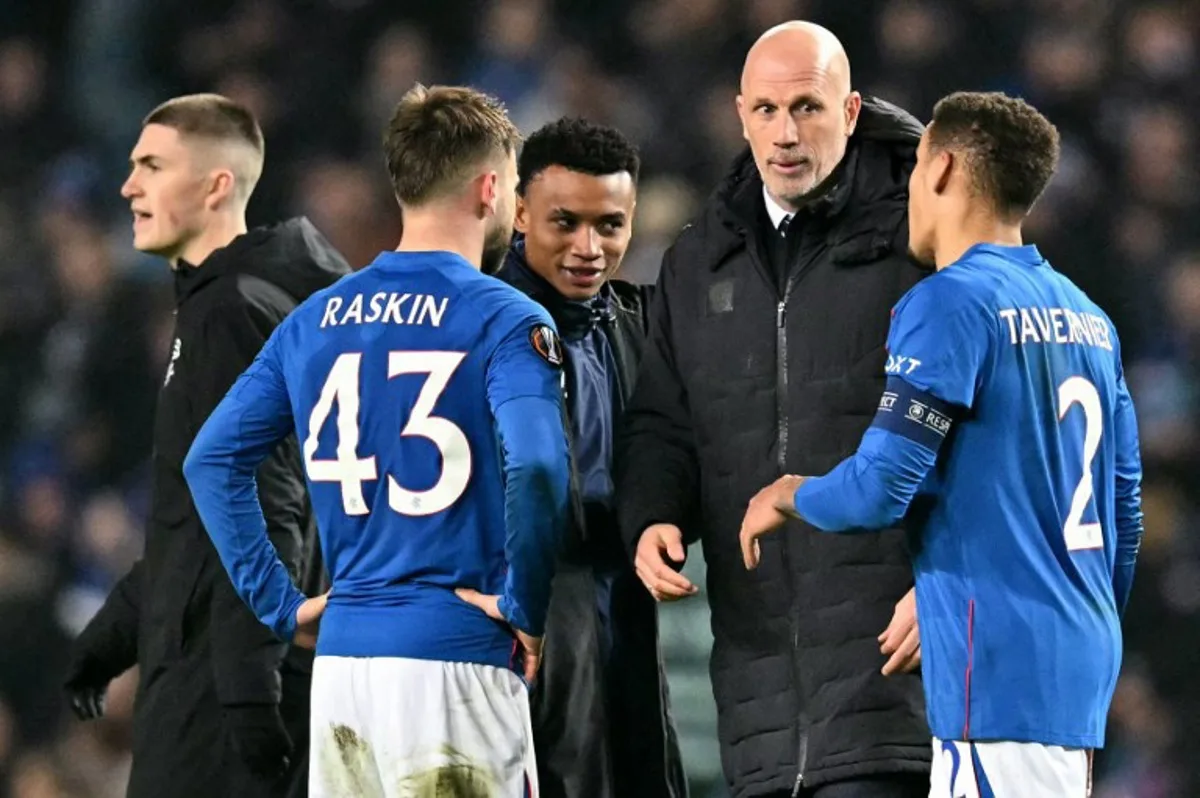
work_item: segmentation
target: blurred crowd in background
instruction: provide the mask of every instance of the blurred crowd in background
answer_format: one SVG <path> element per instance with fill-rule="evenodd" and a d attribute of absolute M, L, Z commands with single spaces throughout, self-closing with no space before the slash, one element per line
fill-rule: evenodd
<path fill-rule="evenodd" d="M 128 209 L 118 195 L 142 116 L 163 99 L 192 91 L 217 91 L 249 104 L 261 119 L 268 143 L 265 174 L 250 205 L 251 225 L 307 214 L 357 269 L 397 243 L 398 215 L 388 189 L 378 141 L 391 106 L 414 83 L 469 83 L 503 98 L 524 132 L 566 113 L 618 126 L 640 145 L 645 166 L 625 278 L 652 283 L 662 253 L 743 145 L 733 102 L 745 49 L 765 28 L 789 18 L 807 18 L 832 28 L 850 52 L 855 89 L 891 100 L 926 120 L 937 98 L 956 89 L 1001 90 L 1026 96 L 1058 124 L 1064 143 L 1059 173 L 1028 225 L 1028 238 L 1115 318 L 1140 420 L 1145 464 L 1146 537 L 1126 623 L 1127 653 L 1103 755 L 1097 758 L 1095 798 L 1159 798 L 1200 795 L 1193 741 L 1200 738 L 1200 167 L 1196 136 L 1200 113 L 1200 3 L 1146 0 L 373 0 L 0 0 L 0 798 L 114 798 L 123 794 L 135 672 L 113 684 L 104 721 L 85 725 L 68 719 L 60 688 L 67 645 L 140 552 L 152 414 L 167 361 L 174 299 L 167 265 L 132 251 Z M 686 764 L 697 796 L 723 796 L 707 667 L 710 638 L 703 596 L 664 608 L 663 637 Z M 700 577 L 704 563 L 694 556 L 687 567 Z"/>

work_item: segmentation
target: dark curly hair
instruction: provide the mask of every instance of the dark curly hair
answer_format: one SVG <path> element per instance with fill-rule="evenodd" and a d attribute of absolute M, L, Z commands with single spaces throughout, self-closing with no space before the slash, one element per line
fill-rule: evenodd
<path fill-rule="evenodd" d="M 519 183 L 516 191 L 523 196 L 529 183 L 550 166 L 561 166 L 573 171 L 598 176 L 628 172 L 636 185 L 640 168 L 640 158 L 636 147 L 621 133 L 613 128 L 589 122 L 583 119 L 567 117 L 544 125 L 526 138 L 518 162 Z"/>
<path fill-rule="evenodd" d="M 991 202 L 997 213 L 1008 219 L 1019 219 L 1027 215 L 1050 181 L 1057 167 L 1060 145 L 1058 130 L 1050 121 L 1024 100 L 996 92 L 958 92 L 945 97 L 936 104 L 929 128 L 929 148 L 931 153 L 947 149 L 963 155 L 977 193 Z"/>

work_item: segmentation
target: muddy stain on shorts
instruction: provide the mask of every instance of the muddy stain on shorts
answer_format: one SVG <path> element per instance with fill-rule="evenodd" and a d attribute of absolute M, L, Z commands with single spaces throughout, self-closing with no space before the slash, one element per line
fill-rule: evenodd
<path fill-rule="evenodd" d="M 321 772 L 325 791 L 332 796 L 352 798 L 382 798 L 384 793 L 371 745 L 353 729 L 343 724 L 332 724 L 320 742 Z"/>
<path fill-rule="evenodd" d="M 398 784 L 398 795 L 404 798 L 492 798 L 495 794 L 494 778 L 488 769 L 477 764 L 450 746 L 443 746 L 442 756 L 449 761 L 444 764 L 411 773 L 401 778 Z"/>

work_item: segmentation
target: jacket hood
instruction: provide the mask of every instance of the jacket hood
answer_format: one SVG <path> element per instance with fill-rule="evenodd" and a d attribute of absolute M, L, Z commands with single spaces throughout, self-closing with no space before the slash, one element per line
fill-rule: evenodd
<path fill-rule="evenodd" d="M 227 246 L 214 252 L 197 268 L 181 262 L 175 274 L 176 302 L 181 303 L 205 285 L 224 275 L 247 275 L 257 277 L 278 286 L 300 303 L 313 293 L 330 285 L 352 270 L 345 259 L 306 217 L 298 217 L 277 224 L 258 227 L 236 238 Z"/>

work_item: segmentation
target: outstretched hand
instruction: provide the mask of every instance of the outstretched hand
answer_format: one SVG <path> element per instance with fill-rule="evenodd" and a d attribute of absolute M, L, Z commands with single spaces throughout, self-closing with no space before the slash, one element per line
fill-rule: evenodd
<path fill-rule="evenodd" d="M 759 491 L 750 501 L 745 514 L 739 535 L 744 564 L 749 571 L 756 568 L 761 558 L 759 538 L 775 530 L 789 518 L 795 517 L 794 504 L 794 496 L 796 489 L 804 482 L 805 477 L 789 475 L 780 478 L 770 485 Z"/>

